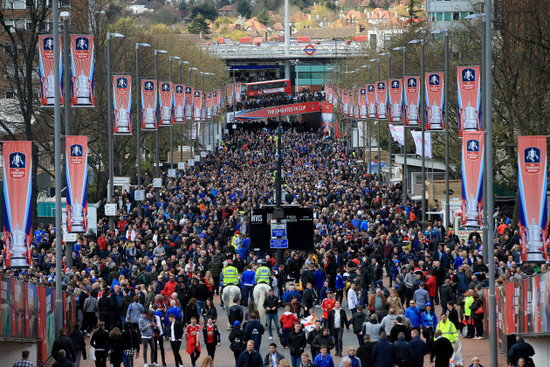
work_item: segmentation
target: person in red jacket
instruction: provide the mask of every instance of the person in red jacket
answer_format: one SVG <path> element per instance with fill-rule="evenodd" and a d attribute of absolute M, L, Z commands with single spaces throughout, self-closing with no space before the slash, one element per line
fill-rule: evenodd
<path fill-rule="evenodd" d="M 430 274 L 429 274 L 427 279 L 425 283 L 426 284 L 426 288 L 428 292 L 431 302 L 434 303 L 435 298 L 437 290 L 437 281 L 435 276 Z"/>
<path fill-rule="evenodd" d="M 335 306 L 335 298 L 334 300 L 332 296 L 333 296 L 331 291 L 327 291 L 327 298 L 325 298 L 322 302 L 321 307 L 323 311 L 322 320 L 322 324 L 323 326 L 327 326 L 327 322 L 329 313 Z"/>
<path fill-rule="evenodd" d="M 282 343 L 286 349 L 287 348 L 288 348 L 287 342 L 287 338 L 290 333 L 293 329 L 296 322 L 299 322 L 299 319 L 291 312 L 290 311 L 290 307 L 291 306 L 287 305 L 285 307 L 285 311 L 278 321 L 280 322 L 283 332 L 283 338 Z"/>
<path fill-rule="evenodd" d="M 97 243 L 99 248 L 99 252 L 100 258 L 104 258 L 107 257 L 107 241 L 104 233 L 101 233 L 100 237 L 97 239 Z"/>
<path fill-rule="evenodd" d="M 175 276 L 174 274 L 170 274 L 170 278 L 168 282 L 166 284 L 164 288 L 164 294 L 167 298 L 171 298 L 172 295 L 175 291 L 177 283 L 175 280 Z"/>

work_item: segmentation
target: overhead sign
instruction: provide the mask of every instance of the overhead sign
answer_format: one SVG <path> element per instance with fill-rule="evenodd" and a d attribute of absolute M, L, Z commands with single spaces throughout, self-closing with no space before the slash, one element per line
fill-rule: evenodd
<path fill-rule="evenodd" d="M 270 242 L 270 248 L 273 249 L 287 249 L 288 247 L 288 239 L 271 239 Z"/>
<path fill-rule="evenodd" d="M 104 207 L 105 215 L 108 216 L 116 216 L 117 210 L 117 204 L 109 203 L 110 204 L 105 204 L 105 209 Z"/>
<path fill-rule="evenodd" d="M 308 55 L 310 56 L 314 54 L 316 50 L 314 46 L 310 44 L 309 44 L 304 48 L 304 52 Z"/>
<path fill-rule="evenodd" d="M 130 177 L 113 177 L 113 185 L 116 186 L 123 186 L 130 185 Z"/>
<path fill-rule="evenodd" d="M 318 101 L 312 101 L 314 102 L 297 103 L 297 104 L 277 106 L 253 110 L 247 110 L 236 113 L 235 118 L 238 120 L 253 120 L 273 118 L 280 116 L 300 115 L 303 114 L 320 112 L 320 106 Z"/>

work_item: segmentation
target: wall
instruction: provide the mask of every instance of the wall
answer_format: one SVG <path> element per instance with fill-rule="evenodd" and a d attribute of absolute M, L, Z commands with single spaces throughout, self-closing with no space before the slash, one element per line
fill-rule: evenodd
<path fill-rule="evenodd" d="M 541 337 L 531 338 L 524 336 L 525 341 L 533 346 L 535 350 L 535 354 L 532 358 L 535 366 L 544 366 L 548 365 L 548 361 L 550 360 L 550 337 Z"/>
<path fill-rule="evenodd" d="M 18 342 L 0 341 L 0 354 L 2 357 L 2 366 L 11 366 L 15 363 L 21 359 L 21 353 L 25 350 L 29 350 L 30 354 L 29 360 L 36 365 L 38 356 L 37 353 L 37 345 L 36 341 L 31 341 L 27 343 L 22 342 Z"/>

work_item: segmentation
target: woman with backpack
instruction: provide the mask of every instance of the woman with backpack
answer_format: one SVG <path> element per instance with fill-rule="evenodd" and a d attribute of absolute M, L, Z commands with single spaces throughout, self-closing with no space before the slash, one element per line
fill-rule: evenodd
<path fill-rule="evenodd" d="M 240 355 L 245 349 L 244 334 L 240 327 L 240 321 L 235 321 L 231 332 L 229 336 L 230 345 L 230 349 L 233 351 L 236 364 Z"/>

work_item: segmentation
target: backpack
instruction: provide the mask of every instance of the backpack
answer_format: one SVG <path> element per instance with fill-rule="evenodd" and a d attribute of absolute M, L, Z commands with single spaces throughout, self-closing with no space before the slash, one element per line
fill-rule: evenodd
<path fill-rule="evenodd" d="M 229 310 L 229 320 L 232 325 L 235 321 L 239 321 L 241 323 L 242 323 L 244 314 L 242 308 L 239 306 L 235 307 L 231 306 Z"/>
<path fill-rule="evenodd" d="M 239 352 L 243 351 L 245 347 L 244 344 L 242 334 L 241 332 L 240 335 L 235 337 L 234 341 L 230 343 L 230 349 L 234 352 Z"/>

